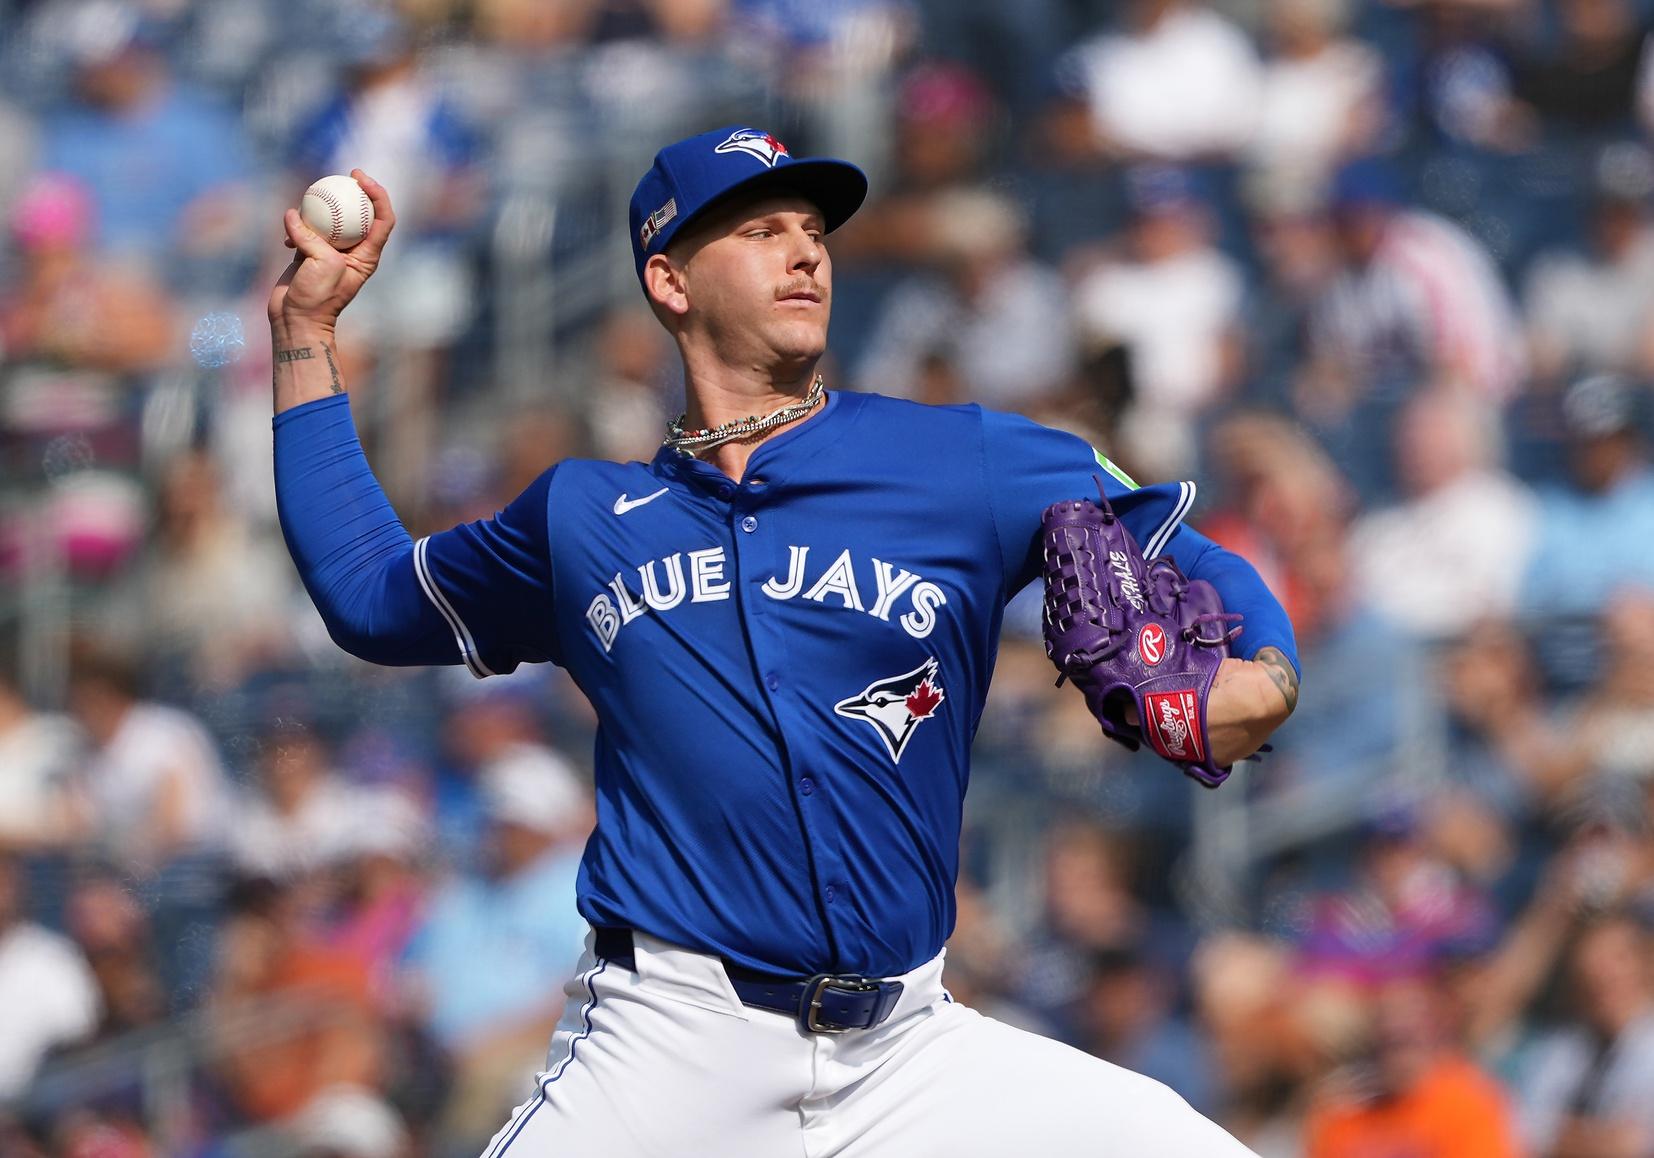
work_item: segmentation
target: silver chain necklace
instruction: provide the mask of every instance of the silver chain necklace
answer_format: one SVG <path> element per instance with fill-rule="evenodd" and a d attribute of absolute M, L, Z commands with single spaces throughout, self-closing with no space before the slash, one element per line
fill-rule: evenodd
<path fill-rule="evenodd" d="M 682 414 L 668 424 L 668 432 L 663 444 L 689 456 L 753 434 L 763 432 L 785 424 L 805 415 L 821 400 L 824 390 L 824 378 L 818 373 L 804 398 L 780 408 L 763 417 L 752 416 L 727 422 L 714 427 L 695 430 L 685 430 L 682 424 L 687 415 Z"/>

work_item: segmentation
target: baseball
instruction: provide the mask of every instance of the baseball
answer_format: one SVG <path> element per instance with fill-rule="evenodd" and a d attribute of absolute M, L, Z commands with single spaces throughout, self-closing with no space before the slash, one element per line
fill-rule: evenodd
<path fill-rule="evenodd" d="M 371 202 L 356 180 L 347 175 L 331 175 L 318 180 L 307 189 L 302 200 L 300 212 L 303 221 L 337 249 L 348 249 L 361 241 L 371 227 L 374 216 Z"/>

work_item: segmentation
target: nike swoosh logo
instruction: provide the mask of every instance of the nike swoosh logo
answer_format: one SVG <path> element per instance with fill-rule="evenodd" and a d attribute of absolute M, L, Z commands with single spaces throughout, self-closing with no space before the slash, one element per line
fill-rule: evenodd
<path fill-rule="evenodd" d="M 636 499 L 628 499 L 624 492 L 616 500 L 613 507 L 614 515 L 622 515 L 638 507 L 643 506 L 666 493 L 668 488 L 663 487 L 659 490 L 646 496 Z"/>

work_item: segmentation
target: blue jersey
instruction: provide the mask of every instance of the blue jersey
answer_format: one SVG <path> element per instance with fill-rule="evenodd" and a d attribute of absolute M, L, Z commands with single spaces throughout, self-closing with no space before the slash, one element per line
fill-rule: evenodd
<path fill-rule="evenodd" d="M 1004 603 L 1037 575 L 1039 516 L 1049 503 L 1094 493 L 1100 476 L 1139 542 L 1151 556 L 1171 539 L 1194 494 L 1187 484 L 1130 491 L 1079 438 L 975 407 L 937 409 L 871 395 L 833 393 L 818 416 L 759 445 L 739 486 L 712 466 L 664 447 L 650 465 L 573 461 L 556 466 L 530 504 L 501 516 L 544 522 L 548 554 L 532 561 L 492 550 L 492 536 L 461 531 L 432 536 L 416 556 L 433 594 L 453 616 L 458 645 L 482 673 L 541 658 L 564 665 L 591 701 L 599 721 L 596 762 L 599 821 L 578 884 L 582 913 L 595 924 L 626 925 L 754 967 L 798 974 L 833 968 L 879 976 L 905 972 L 937 953 L 950 932 L 968 754 L 990 683 Z"/>
<path fill-rule="evenodd" d="M 988 692 L 1004 604 L 1039 574 L 1039 516 L 1050 503 L 1096 494 L 1098 479 L 1148 555 L 1168 551 L 1194 573 L 1212 576 L 1233 606 L 1256 573 L 1180 524 L 1195 497 L 1190 483 L 1136 488 L 1080 438 L 974 406 L 936 408 L 874 395 L 831 392 L 820 413 L 758 445 L 739 485 L 710 465 L 664 448 L 651 463 L 561 462 L 497 517 L 421 539 L 407 567 L 432 612 L 409 629 L 397 662 L 464 661 L 478 676 L 512 670 L 519 662 L 552 661 L 565 667 L 591 701 L 599 722 L 595 756 L 598 821 L 579 874 L 579 910 L 593 924 L 626 926 L 757 969 L 794 975 L 836 970 L 889 977 L 934 957 L 950 934 L 969 749 Z M 1248 627 L 1248 653 L 1271 643 L 1293 654 L 1289 630 L 1266 614 Z M 1223 568 L 1236 563 L 1250 579 L 1226 581 Z"/>

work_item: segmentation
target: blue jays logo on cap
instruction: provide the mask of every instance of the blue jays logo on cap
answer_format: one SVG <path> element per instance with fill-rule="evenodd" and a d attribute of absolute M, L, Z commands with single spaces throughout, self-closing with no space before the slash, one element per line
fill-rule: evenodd
<path fill-rule="evenodd" d="M 629 220 L 636 268 L 640 281 L 649 256 L 663 252 L 680 231 L 713 207 L 739 194 L 788 193 L 808 199 L 820 210 L 828 233 L 839 226 L 859 208 L 867 193 L 867 179 L 858 166 L 832 158 L 796 158 L 774 134 L 748 126 L 728 126 L 673 143 L 660 150 L 631 197 Z"/>
<path fill-rule="evenodd" d="M 773 167 L 779 157 L 790 156 L 787 147 L 771 134 L 753 129 L 738 129 L 716 147 L 715 152 L 722 153 L 741 151 L 756 157 L 768 167 Z"/>

